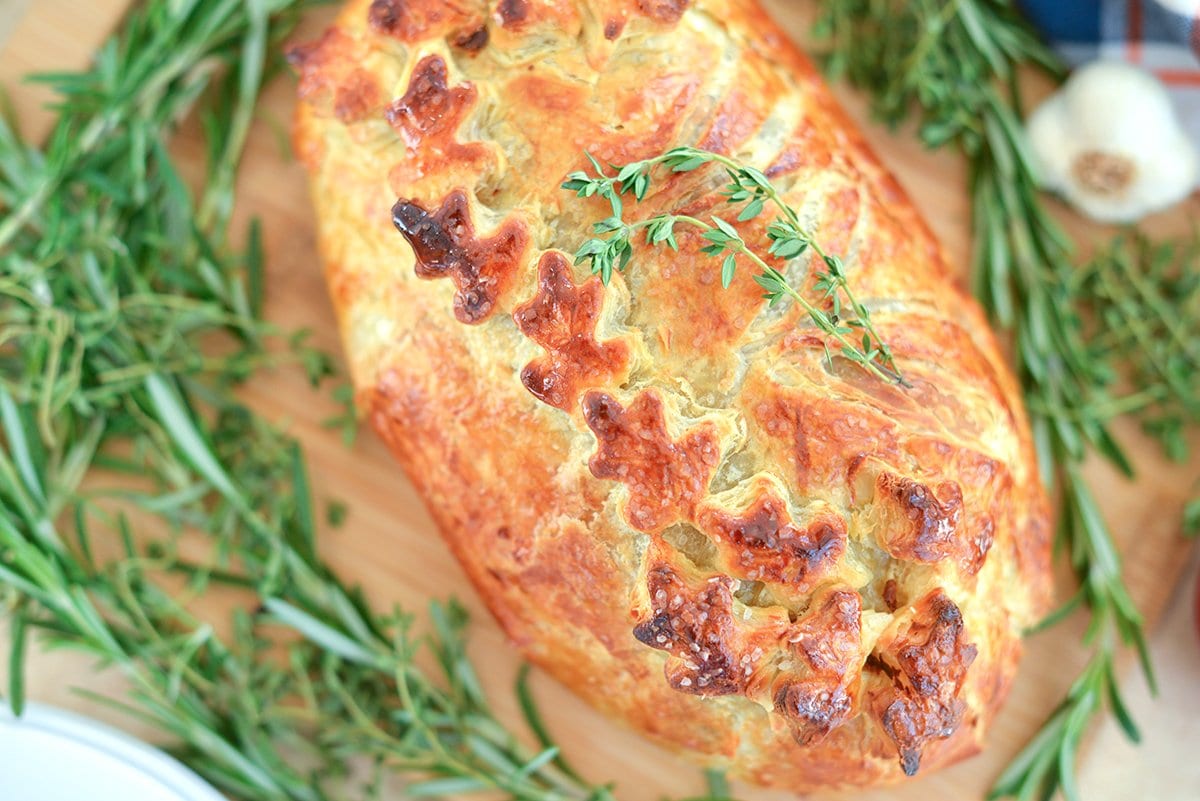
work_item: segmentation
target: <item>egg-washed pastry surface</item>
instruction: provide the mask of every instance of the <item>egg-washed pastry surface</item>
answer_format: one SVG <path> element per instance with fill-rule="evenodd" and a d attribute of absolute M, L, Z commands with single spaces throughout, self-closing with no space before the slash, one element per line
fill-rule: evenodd
<path fill-rule="evenodd" d="M 323 254 L 361 409 L 395 452 L 476 588 L 519 649 L 593 704 L 663 743 L 755 782 L 796 790 L 889 782 L 976 752 L 1016 670 L 1021 630 L 1044 610 L 1050 591 L 1047 510 L 1016 385 L 978 308 L 956 284 L 926 226 L 830 97 L 810 66 L 755 3 L 724 0 L 355 0 L 323 37 L 290 53 L 300 75 L 296 150 L 311 172 Z M 681 144 L 714 150 L 763 169 L 827 251 L 844 257 L 850 282 L 911 387 L 888 384 L 841 357 L 795 303 L 764 304 L 745 258 L 728 290 L 697 232 L 678 229 L 679 251 L 639 246 L 629 267 L 606 287 L 571 257 L 609 206 L 559 189 L 568 172 L 588 168 L 583 151 L 614 165 L 650 157 Z M 729 214 L 720 168 L 661 177 L 627 216 Z M 818 303 L 808 254 L 779 267 Z M 768 213 L 737 227 L 748 244 L 766 253 Z"/>

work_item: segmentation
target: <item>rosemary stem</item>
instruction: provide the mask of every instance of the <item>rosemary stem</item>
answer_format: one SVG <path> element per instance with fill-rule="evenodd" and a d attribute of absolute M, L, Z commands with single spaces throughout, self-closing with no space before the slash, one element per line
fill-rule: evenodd
<path fill-rule="evenodd" d="M 1133 269 L 1127 258 L 1119 257 L 1112 261 L 1120 271 L 1119 281 L 1126 286 L 1132 287 L 1142 304 L 1154 312 L 1156 321 L 1161 323 L 1179 351 L 1187 354 L 1195 366 L 1200 370 L 1200 339 L 1191 336 L 1185 326 L 1187 320 L 1168 308 L 1160 296 L 1150 290 L 1144 277 Z M 1131 313 L 1127 318 L 1129 326 L 1139 325 L 1141 331 L 1145 331 L 1145 323 L 1142 317 Z"/>

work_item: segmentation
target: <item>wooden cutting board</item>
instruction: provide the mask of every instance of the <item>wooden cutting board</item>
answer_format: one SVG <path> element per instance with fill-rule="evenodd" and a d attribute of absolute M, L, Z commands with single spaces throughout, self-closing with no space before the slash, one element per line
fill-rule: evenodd
<path fill-rule="evenodd" d="M 442 542 L 420 500 L 378 440 L 365 430 L 351 450 L 320 422 L 338 411 L 325 395 L 312 392 L 298 376 L 289 373 L 261 377 L 246 392 L 262 412 L 288 422 L 306 445 L 319 496 L 347 502 L 351 513 L 343 527 L 323 533 L 322 552 L 342 575 L 363 585 L 378 606 L 400 604 L 419 611 L 429 598 L 461 597 L 476 615 L 471 649 L 501 717 L 516 724 L 519 719 L 510 686 L 520 659 L 484 610 Z M 238 215 L 242 223 L 252 215 L 262 219 L 269 267 L 267 316 L 286 327 L 309 327 L 317 343 L 335 351 L 338 345 L 334 319 L 324 289 L 303 172 L 281 145 L 280 131 L 288 125 L 293 104 L 293 81 L 283 78 L 267 90 L 239 180 Z M 1117 428 L 1140 469 L 1137 483 L 1128 483 L 1102 464 L 1091 465 L 1088 474 L 1123 548 L 1129 584 L 1149 620 L 1157 620 L 1182 564 L 1186 542 L 1179 536 L 1181 504 L 1195 490 L 1196 464 L 1185 470 L 1160 460 L 1154 444 L 1140 437 L 1132 425 Z M 1031 639 L 1012 697 L 994 726 L 986 753 L 897 789 L 853 794 L 863 801 L 982 798 L 991 781 L 1059 700 L 1087 655 L 1078 645 L 1083 622 L 1077 619 Z M 700 791 L 700 774 L 694 767 L 594 712 L 552 680 L 539 675 L 534 684 L 552 731 L 584 774 L 598 781 L 616 780 L 622 801 L 644 801 Z M 46 96 L 16 82 L 29 69 L 80 68 L 129 3 L 124 0 L 37 0 L 5 40 L 4 23 L 25 0 L 0 0 L 0 83 L 10 91 L 26 132 L 35 137 L 45 132 L 50 116 L 36 107 Z M 891 134 L 870 123 L 862 100 L 844 87 L 836 90 L 878 151 L 927 216 L 954 263 L 967 270 L 969 249 L 968 209 L 962 164 L 950 155 L 925 153 L 908 131 Z M 29 690 L 34 698 L 113 716 L 68 694 L 70 686 L 119 690 L 119 677 L 97 676 L 78 657 L 35 655 Z M 812 12 L 811 2 L 768 0 L 769 8 L 790 33 L 802 41 Z M 1183 232 L 1200 210 L 1195 198 L 1184 208 L 1150 221 L 1155 233 Z M 187 131 L 176 143 L 182 158 L 199 172 L 204 150 Z M 1066 217 L 1081 246 L 1106 240 L 1110 232 Z M 297 38 L 315 36 L 332 17 L 333 9 L 318 9 L 307 19 Z M 765 801 L 793 796 L 738 787 L 741 797 Z"/>

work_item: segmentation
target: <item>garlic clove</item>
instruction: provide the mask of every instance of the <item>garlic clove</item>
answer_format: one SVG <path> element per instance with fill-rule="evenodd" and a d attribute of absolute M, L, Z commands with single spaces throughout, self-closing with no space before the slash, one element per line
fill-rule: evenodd
<path fill-rule="evenodd" d="M 1068 109 L 1064 96 L 1059 93 L 1050 97 L 1035 110 L 1026 123 L 1026 133 L 1033 164 L 1042 187 L 1047 190 L 1061 193 L 1066 191 L 1069 180 L 1069 168 L 1075 152 L 1073 144 Z"/>
<path fill-rule="evenodd" d="M 1134 184 L 1136 196 L 1134 200 L 1139 201 L 1142 208 L 1146 209 L 1145 213 L 1169 207 L 1183 200 L 1195 189 L 1200 166 L 1196 151 L 1187 137 L 1180 131 L 1176 136 L 1164 139 L 1149 158 L 1144 158 L 1141 165 L 1142 178 Z"/>
<path fill-rule="evenodd" d="M 1087 146 L 1112 151 L 1138 151 L 1161 132 L 1171 132 L 1178 127 L 1170 99 L 1159 81 L 1147 72 L 1120 61 L 1098 61 L 1085 66 L 1073 73 L 1062 90 L 1076 138 Z"/>
<path fill-rule="evenodd" d="M 1182 130 L 1165 89 L 1152 75 L 1122 62 L 1095 62 L 1076 71 L 1061 89 L 1036 109 L 1027 122 L 1027 140 L 1043 188 L 1058 193 L 1090 217 L 1107 222 L 1129 222 L 1178 202 L 1194 188 L 1197 176 L 1197 154 Z"/>

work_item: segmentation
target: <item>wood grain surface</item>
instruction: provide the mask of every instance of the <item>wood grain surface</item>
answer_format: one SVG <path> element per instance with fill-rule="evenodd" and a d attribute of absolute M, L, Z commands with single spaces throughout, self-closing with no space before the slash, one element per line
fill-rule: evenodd
<path fill-rule="evenodd" d="M 461 597 L 475 614 L 471 649 L 501 717 L 514 723 L 520 720 L 510 686 L 520 659 L 485 612 L 441 541 L 421 501 L 377 439 L 365 430 L 350 450 L 320 422 L 338 411 L 325 395 L 312 392 L 298 374 L 284 372 L 263 377 L 245 389 L 250 402 L 273 418 L 287 422 L 306 445 L 319 498 L 344 500 L 351 511 L 344 526 L 323 533 L 321 551 L 342 575 L 363 585 L 374 603 L 420 609 L 430 598 Z M 290 158 L 278 135 L 290 122 L 294 87 L 291 79 L 280 79 L 268 89 L 250 140 L 238 187 L 238 224 L 255 215 L 262 219 L 269 270 L 267 316 L 287 327 L 310 327 L 318 344 L 336 351 L 337 336 L 316 253 L 314 224 L 301 167 Z M 1149 621 L 1159 620 L 1186 559 L 1187 542 L 1180 537 L 1180 509 L 1195 487 L 1196 463 L 1185 469 L 1165 463 L 1132 425 L 1117 428 L 1139 467 L 1137 482 L 1127 482 L 1103 464 L 1089 464 L 1088 475 L 1122 546 L 1128 580 Z M 897 788 L 853 794 L 864 801 L 934 799 L 979 800 L 998 771 L 1026 741 L 1072 681 L 1087 654 L 1078 644 L 1083 621 L 1076 619 L 1031 639 L 1012 697 L 995 724 L 987 751 L 950 769 Z M 534 680 L 551 729 L 587 777 L 618 780 L 618 796 L 624 801 L 643 801 L 700 790 L 700 774 L 694 767 L 597 714 L 547 677 Z M 38 107 L 46 96 L 17 81 L 31 69 L 80 68 L 129 3 L 124 0 L 95 0 L 87 4 L 58 0 L 35 0 L 13 28 L 14 13 L 0 13 L 0 84 L 10 93 L 26 134 L 36 138 L 45 133 L 52 117 Z M 925 152 L 907 130 L 892 134 L 871 123 L 860 98 L 841 86 L 837 92 L 882 157 L 923 210 L 954 263 L 967 270 L 970 243 L 963 166 L 952 156 Z M 36 654 L 28 683 L 33 698 L 78 708 L 127 727 L 129 723 L 69 692 L 76 685 L 110 692 L 121 689 L 121 676 L 99 674 L 75 656 Z M 766 5 L 792 35 L 803 41 L 811 11 L 810 2 L 767 0 Z M 1195 196 L 1183 207 L 1149 221 L 1153 233 L 1182 232 L 1200 210 Z M 187 128 L 175 140 L 180 157 L 199 172 L 204 149 Z M 1108 239 L 1109 231 L 1063 215 L 1082 248 Z M 333 8 L 313 10 L 297 38 L 318 34 L 333 13 Z M 738 787 L 739 794 L 749 800 L 793 797 Z M 1194 798 L 1191 784 L 1182 794 L 1161 799 Z M 0 0 L 5 12 L 23 0 Z M 1176 677 L 1186 694 L 1189 673 Z M 1095 800 L 1110 798 L 1099 788 Z"/>

